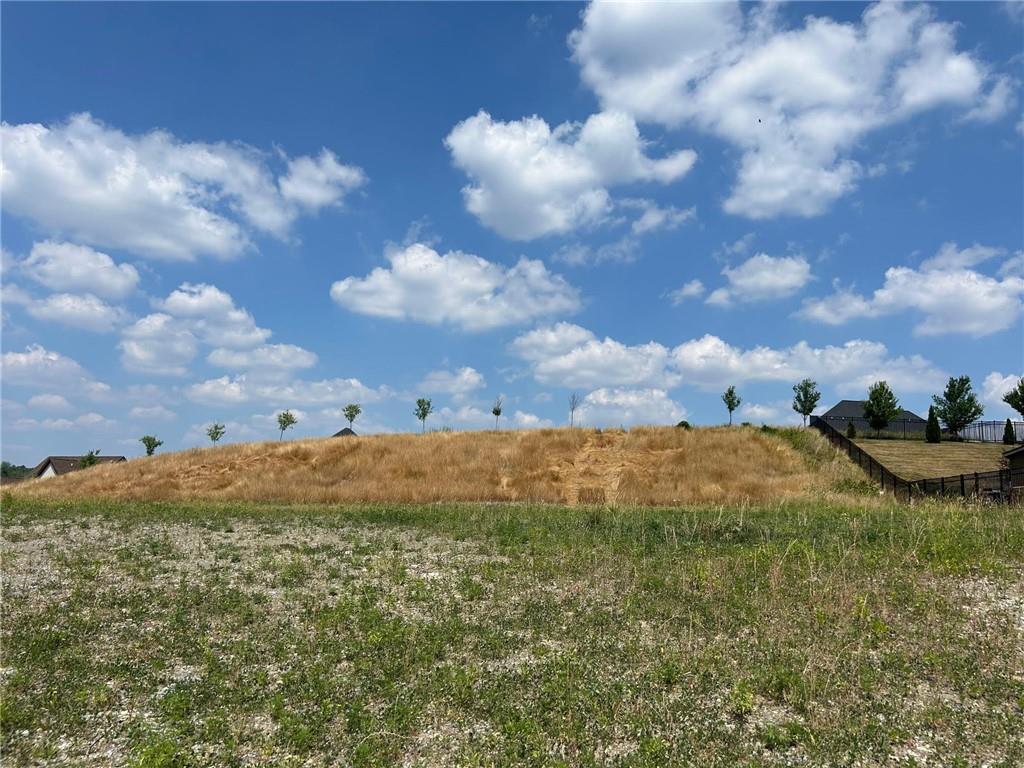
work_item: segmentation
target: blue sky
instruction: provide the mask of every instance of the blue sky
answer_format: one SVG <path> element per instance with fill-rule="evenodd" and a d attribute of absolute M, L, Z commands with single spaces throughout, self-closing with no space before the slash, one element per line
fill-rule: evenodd
<path fill-rule="evenodd" d="M 287 407 L 300 415 L 295 436 L 330 434 L 345 424 L 339 410 L 350 401 L 363 405 L 357 432 L 411 431 L 416 396 L 433 398 L 432 427 L 486 428 L 493 398 L 504 396 L 504 426 L 521 428 L 566 423 L 569 392 L 583 395 L 582 421 L 596 425 L 725 421 L 720 393 L 732 383 L 743 398 L 738 420 L 791 423 L 791 385 L 806 375 L 819 381 L 825 406 L 886 378 L 905 406 L 922 412 L 949 375 L 970 374 L 991 418 L 1010 416 L 1000 397 L 1024 370 L 1024 222 L 1021 4 L 817 5 L 325 4 L 7 4 L 2 7 L 3 458 L 31 465 L 47 454 L 140 453 L 139 435 L 156 433 L 170 450 L 203 444 L 211 420 L 228 424 L 227 441 L 276 437 L 272 414 Z"/>

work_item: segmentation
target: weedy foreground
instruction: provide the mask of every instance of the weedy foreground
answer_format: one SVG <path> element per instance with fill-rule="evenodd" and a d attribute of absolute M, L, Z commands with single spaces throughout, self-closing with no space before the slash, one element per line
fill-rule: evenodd
<path fill-rule="evenodd" d="M 907 507 L 874 498 L 797 500 L 767 504 L 660 509 L 493 504 L 330 506 L 36 500 L 5 496 L 3 533 L 2 724 L 5 765 L 245 766 L 250 765 L 701 765 L 1020 765 L 1024 760 L 1024 524 L 1018 509 L 931 503 Z"/>

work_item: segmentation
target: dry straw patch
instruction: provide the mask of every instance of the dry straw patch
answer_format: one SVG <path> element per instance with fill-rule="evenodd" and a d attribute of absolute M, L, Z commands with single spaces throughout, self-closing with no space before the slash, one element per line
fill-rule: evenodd
<path fill-rule="evenodd" d="M 641 427 L 628 431 L 550 429 L 515 432 L 478 432 L 396 435 L 241 444 L 160 455 L 116 465 L 103 465 L 66 476 L 21 484 L 14 493 L 43 498 L 93 497 L 114 499 L 177 501 L 199 499 L 313 503 L 390 502 L 402 503 L 516 501 L 579 504 L 662 505 L 698 502 L 764 501 L 801 495 L 822 484 L 822 466 L 810 466 L 805 455 L 777 436 L 739 428 L 685 430 L 669 427 Z"/>

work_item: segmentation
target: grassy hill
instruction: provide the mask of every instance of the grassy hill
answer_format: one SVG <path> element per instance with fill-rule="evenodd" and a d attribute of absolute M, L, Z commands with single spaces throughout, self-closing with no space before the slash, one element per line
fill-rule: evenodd
<path fill-rule="evenodd" d="M 769 433 L 747 428 L 680 429 L 671 427 L 641 427 L 630 430 L 554 429 L 514 432 L 478 432 L 391 435 L 243 444 L 166 454 L 113 465 L 98 466 L 58 478 L 29 482 L 17 488 L 18 495 L 46 498 L 87 497 L 132 500 L 231 500 L 312 503 L 399 503 L 528 501 L 564 504 L 615 504 L 660 505 L 762 501 L 794 497 L 829 487 L 841 479 L 859 480 L 857 470 L 812 431 L 785 430 Z"/>

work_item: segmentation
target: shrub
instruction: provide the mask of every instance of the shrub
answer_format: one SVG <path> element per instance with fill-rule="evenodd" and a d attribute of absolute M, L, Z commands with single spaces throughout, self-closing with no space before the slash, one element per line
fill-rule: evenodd
<path fill-rule="evenodd" d="M 677 423 L 676 427 L 681 428 L 687 430 L 691 429 L 691 426 L 687 420 L 682 420 Z"/>
<path fill-rule="evenodd" d="M 846 431 L 846 437 L 849 439 L 854 439 L 857 437 L 857 433 L 856 428 L 852 421 L 848 423 Z"/>
<path fill-rule="evenodd" d="M 927 443 L 939 443 L 941 440 L 941 430 L 939 424 L 937 415 L 934 406 L 930 406 L 929 409 L 925 435 Z"/>
<path fill-rule="evenodd" d="M 1007 445 L 1014 445 L 1016 442 L 1016 437 L 1014 428 L 1011 421 L 1008 417 L 1005 424 L 1002 442 Z"/>

